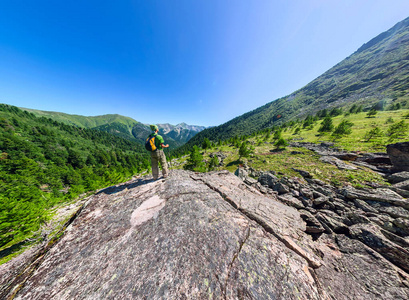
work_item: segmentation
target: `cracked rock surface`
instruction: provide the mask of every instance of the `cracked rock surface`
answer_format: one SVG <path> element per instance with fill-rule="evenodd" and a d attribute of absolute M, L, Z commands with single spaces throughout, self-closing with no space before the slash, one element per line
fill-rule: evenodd
<path fill-rule="evenodd" d="M 409 278 L 405 266 L 397 266 L 376 251 L 365 239 L 375 240 L 369 235 L 360 238 L 366 227 L 355 225 L 352 236 L 342 233 L 323 233 L 315 240 L 308 232 L 308 227 L 316 226 L 320 233 L 326 229 L 307 211 L 300 212 L 295 208 L 279 201 L 276 194 L 265 195 L 227 171 L 207 173 L 194 173 L 186 171 L 173 171 L 170 178 L 154 181 L 139 179 L 106 189 L 91 197 L 62 237 L 44 256 L 23 284 L 11 288 L 4 298 L 11 297 L 15 299 L 409 299 Z M 400 218 L 403 227 L 406 219 Z"/>

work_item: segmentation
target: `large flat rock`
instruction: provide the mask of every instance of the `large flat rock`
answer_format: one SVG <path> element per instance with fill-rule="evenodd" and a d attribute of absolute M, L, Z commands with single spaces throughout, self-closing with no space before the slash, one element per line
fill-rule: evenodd
<path fill-rule="evenodd" d="M 306 225 L 297 210 L 279 202 L 272 196 L 267 197 L 228 172 L 217 172 L 200 174 L 184 171 L 173 171 L 172 176 L 165 180 L 152 181 L 140 179 L 107 189 L 91 197 L 79 215 L 68 228 L 63 236 L 47 253 L 24 284 L 10 291 L 9 296 L 15 292 L 15 299 L 360 299 L 407 299 L 409 295 L 407 274 L 358 240 L 342 235 L 325 235 L 314 241 L 306 232 Z"/>

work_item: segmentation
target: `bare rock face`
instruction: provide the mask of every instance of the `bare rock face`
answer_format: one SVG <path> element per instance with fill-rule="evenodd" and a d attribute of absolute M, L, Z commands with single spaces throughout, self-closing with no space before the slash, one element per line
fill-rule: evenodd
<path fill-rule="evenodd" d="M 391 144 L 387 145 L 387 152 L 393 165 L 395 171 L 409 171 L 409 142 L 401 142 L 403 143 L 399 143 Z"/>
<path fill-rule="evenodd" d="M 59 241 L 18 280 L 0 289 L 0 298 L 29 299 L 397 299 L 409 299 L 409 278 L 406 266 L 408 249 L 404 239 L 397 236 L 395 244 L 384 237 L 383 228 L 362 224 L 352 225 L 351 232 L 343 222 L 344 217 L 323 209 L 318 215 L 323 219 L 313 217 L 314 208 L 310 207 L 300 211 L 279 201 L 274 193 L 267 196 L 228 172 L 198 173 L 174 170 L 169 179 L 154 181 L 140 179 L 101 191 L 90 199 Z M 0 267 L 0 277 L 13 264 L 13 260 Z M 317 186 L 311 197 L 322 197 L 324 191 Z M 327 200 L 337 210 L 338 201 Z M 405 227 L 406 219 L 400 218 L 398 224 Z M 297 182 L 288 182 L 288 188 L 293 189 Z M 399 258 L 399 252 L 404 254 L 404 260 Z M 349 197 L 355 199 L 355 194 L 350 192 Z M 267 177 L 266 183 L 274 181 Z M 322 202 L 321 207 L 329 204 Z"/>

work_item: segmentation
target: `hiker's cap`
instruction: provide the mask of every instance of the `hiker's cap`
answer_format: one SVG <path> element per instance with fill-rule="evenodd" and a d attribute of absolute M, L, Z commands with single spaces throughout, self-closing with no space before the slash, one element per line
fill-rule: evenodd
<path fill-rule="evenodd" d="M 151 130 L 154 131 L 158 130 L 158 126 L 156 125 L 150 125 Z"/>

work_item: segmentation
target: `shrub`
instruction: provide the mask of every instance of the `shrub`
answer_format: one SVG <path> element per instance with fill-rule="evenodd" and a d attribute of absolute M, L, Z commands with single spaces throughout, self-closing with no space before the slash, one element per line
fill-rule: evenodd
<path fill-rule="evenodd" d="M 388 117 L 388 118 L 385 123 L 388 124 L 394 123 L 394 121 L 392 117 Z"/>

